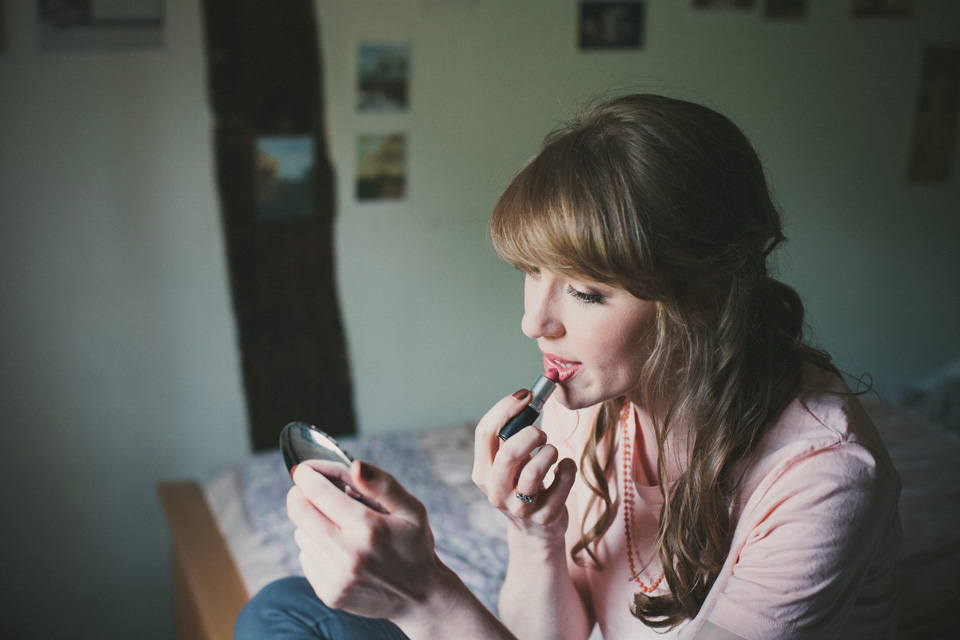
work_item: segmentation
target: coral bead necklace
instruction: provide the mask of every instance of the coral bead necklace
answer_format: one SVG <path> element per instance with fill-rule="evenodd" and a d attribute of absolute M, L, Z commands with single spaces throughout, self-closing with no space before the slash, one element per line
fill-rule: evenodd
<path fill-rule="evenodd" d="M 632 445 L 630 435 L 630 425 L 631 405 L 629 400 L 625 400 L 621 416 L 623 435 L 623 497 L 626 552 L 631 578 L 638 586 L 641 592 L 649 594 L 656 590 L 664 576 L 663 570 L 650 586 L 640 580 L 635 564 L 633 538 L 631 528 L 634 495 L 635 495 L 632 478 Z"/>

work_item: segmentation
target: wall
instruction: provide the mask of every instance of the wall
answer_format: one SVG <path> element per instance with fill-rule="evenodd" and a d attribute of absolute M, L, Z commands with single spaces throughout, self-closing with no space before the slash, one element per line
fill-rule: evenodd
<path fill-rule="evenodd" d="M 578 53 L 574 47 L 575 1 L 514 3 L 510 0 L 319 0 L 332 157 L 338 172 L 338 270 L 361 428 L 366 433 L 429 428 L 480 416 L 496 399 L 530 382 L 539 367 L 535 346 L 519 334 L 521 278 L 496 260 L 485 231 L 489 211 L 499 191 L 552 125 L 582 100 L 610 90 L 657 89 L 712 104 L 741 124 L 763 155 L 790 228 L 782 273 L 804 293 L 818 338 L 850 372 L 871 371 L 880 388 L 891 388 L 954 359 L 960 351 L 955 319 L 960 311 L 960 181 L 956 164 L 948 184 L 910 185 L 904 181 L 922 46 L 928 42 L 957 42 L 960 4 L 944 0 L 919 1 L 910 20 L 852 21 L 843 3 L 815 2 L 801 23 L 768 23 L 757 18 L 692 16 L 685 2 L 650 0 L 646 49 L 632 53 Z M 190 0 L 168 0 L 166 45 L 162 51 L 58 54 L 37 52 L 34 3 L 7 2 L 8 53 L 0 54 L 0 485 L 1 637 L 162 638 L 170 636 L 167 540 L 152 489 L 157 479 L 189 476 L 206 479 L 247 452 L 240 373 L 215 196 L 199 7 Z M 356 46 L 369 40 L 413 42 L 411 111 L 404 115 L 362 116 L 353 112 Z M 402 204 L 358 205 L 353 199 L 354 138 L 359 132 L 406 130 L 409 141 L 409 196 Z"/>
<path fill-rule="evenodd" d="M 245 417 L 222 242 L 213 187 L 210 118 L 207 105 L 199 12 L 193 2 L 168 2 L 167 46 L 162 50 L 130 53 L 38 53 L 34 2 L 7 2 L 9 47 L 0 57 L 0 455 L 0 583 L 0 638 L 170 638 L 169 546 L 153 488 L 159 478 L 207 477 L 247 453 Z"/>

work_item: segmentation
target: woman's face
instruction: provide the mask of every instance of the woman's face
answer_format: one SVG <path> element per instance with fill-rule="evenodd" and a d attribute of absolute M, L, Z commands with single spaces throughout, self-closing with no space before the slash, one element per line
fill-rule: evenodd
<path fill-rule="evenodd" d="M 525 335 L 536 340 L 544 358 L 544 366 L 557 368 L 562 378 L 556 395 L 562 404 L 571 409 L 583 408 L 625 395 L 637 404 L 642 367 L 649 355 L 655 334 L 656 302 L 636 298 L 626 291 L 617 287 L 579 280 L 548 271 L 531 268 L 525 277 L 522 329 Z"/>

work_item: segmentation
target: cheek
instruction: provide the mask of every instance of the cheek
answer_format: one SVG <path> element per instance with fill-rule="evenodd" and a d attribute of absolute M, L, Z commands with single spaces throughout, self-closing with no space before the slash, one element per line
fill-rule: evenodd
<path fill-rule="evenodd" d="M 622 376 L 629 377 L 632 382 L 639 381 L 641 370 L 650 356 L 655 342 L 655 327 L 648 322 L 640 326 L 623 327 L 620 331 L 609 335 L 606 347 L 607 353 L 611 355 L 617 369 Z"/>

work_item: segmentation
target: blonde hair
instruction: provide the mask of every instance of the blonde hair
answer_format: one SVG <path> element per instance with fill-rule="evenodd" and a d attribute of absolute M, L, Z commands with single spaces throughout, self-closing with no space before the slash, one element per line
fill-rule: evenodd
<path fill-rule="evenodd" d="M 638 383 L 647 410 L 654 416 L 660 453 L 671 432 L 681 425 L 689 435 L 689 455 L 684 472 L 672 487 L 667 483 L 666 456 L 659 455 L 660 486 L 664 497 L 657 550 L 670 593 L 657 596 L 636 593 L 633 614 L 652 627 L 670 627 L 697 614 L 727 555 L 733 527 L 728 514 L 737 482 L 737 463 L 750 454 L 764 430 L 797 392 L 804 361 L 833 370 L 828 356 L 803 344 L 803 304 L 794 290 L 767 275 L 767 255 L 784 240 L 779 212 L 772 201 L 759 157 L 742 132 L 728 118 L 704 106 L 663 96 L 642 94 L 620 97 L 599 105 L 549 134 L 537 155 L 520 170 L 495 205 L 491 226 L 494 245 L 502 259 L 525 270 L 529 265 L 619 287 L 658 306 L 654 345 Z M 581 539 L 571 552 L 577 562 L 600 568 L 594 546 L 613 520 L 611 490 L 619 404 L 613 399 L 604 403 L 581 457 L 580 474 L 593 494 L 581 526 Z M 599 514 L 590 522 L 587 517 L 599 503 Z"/>

